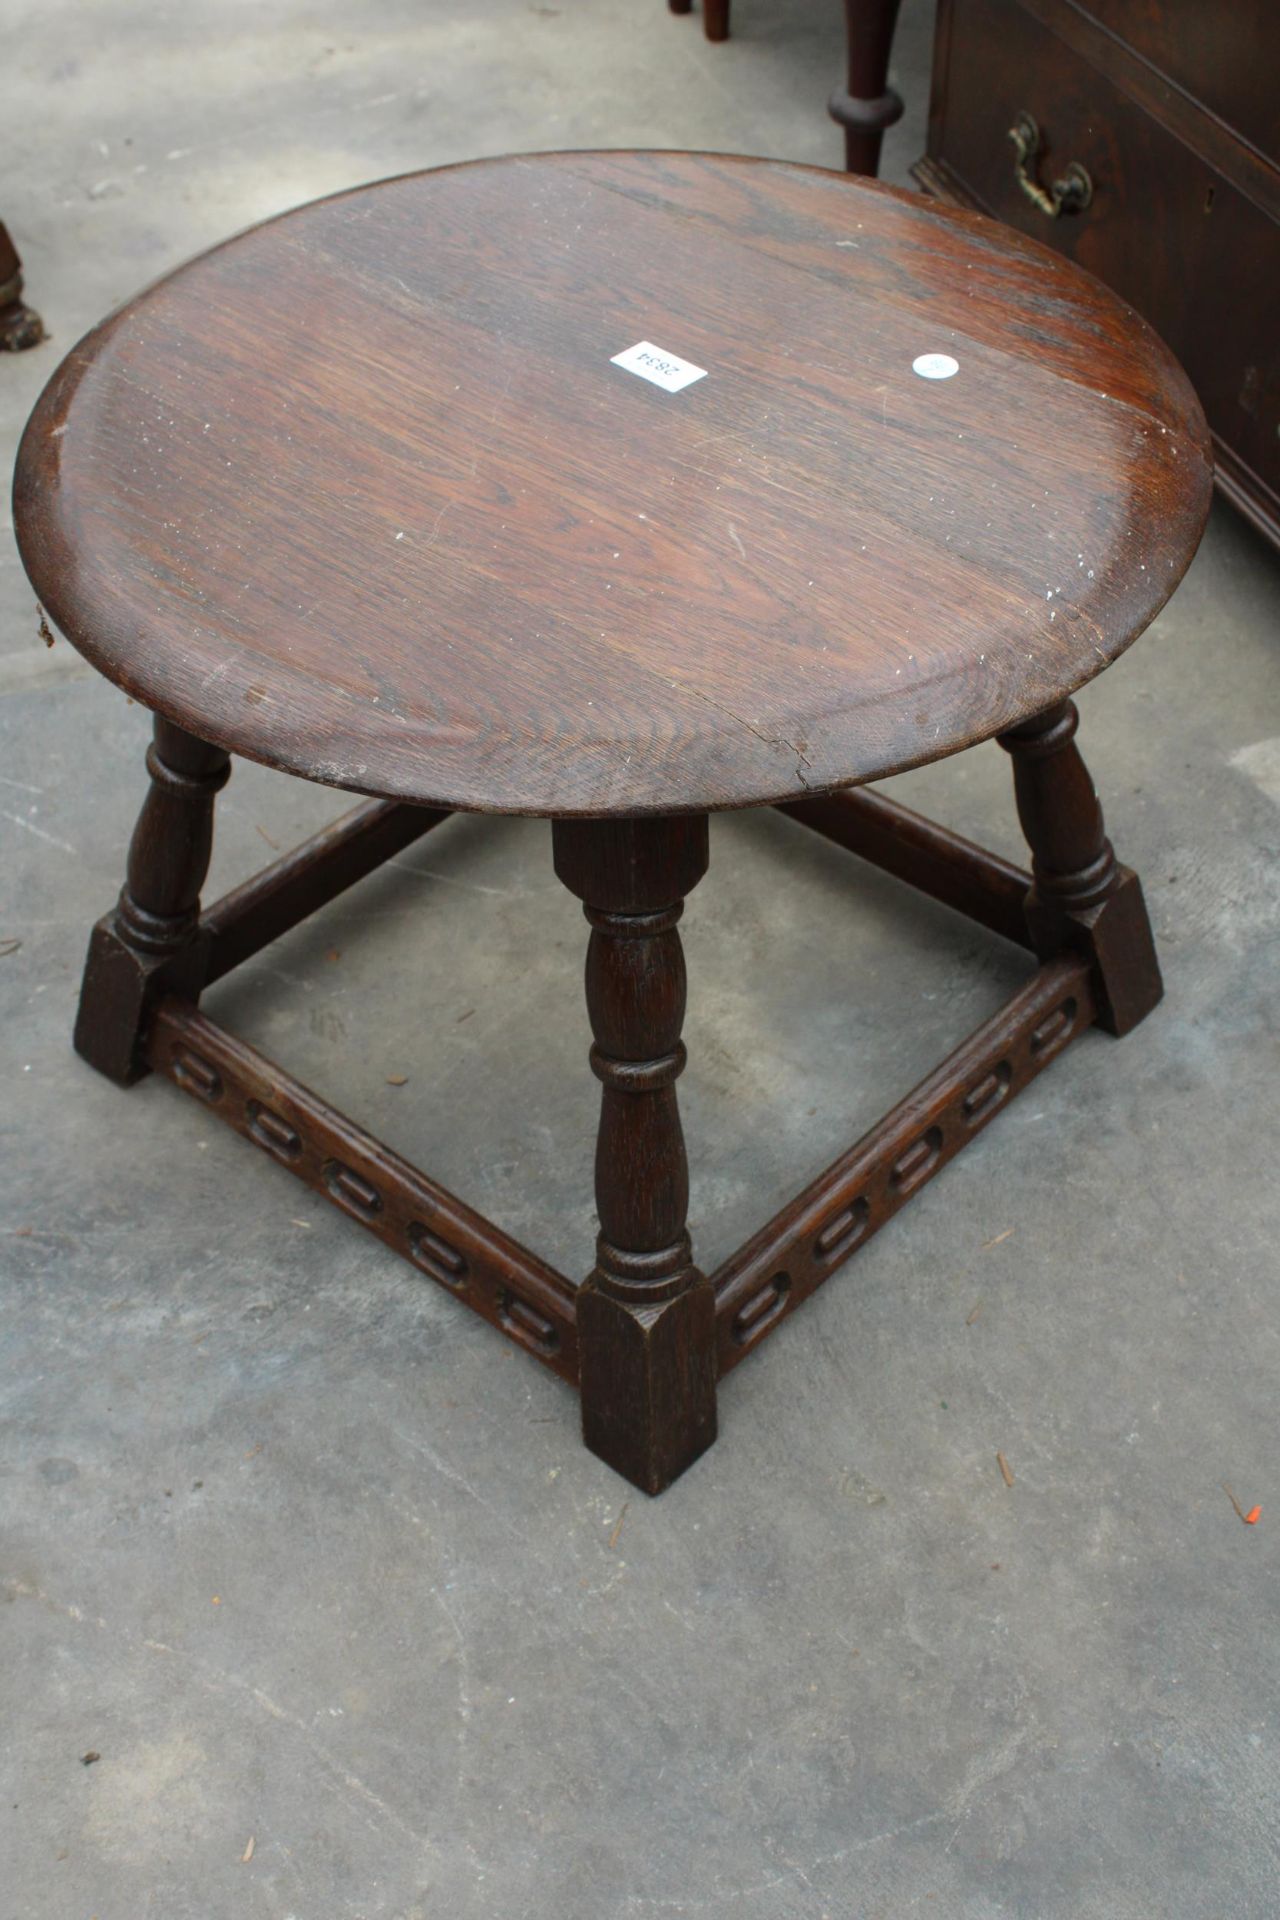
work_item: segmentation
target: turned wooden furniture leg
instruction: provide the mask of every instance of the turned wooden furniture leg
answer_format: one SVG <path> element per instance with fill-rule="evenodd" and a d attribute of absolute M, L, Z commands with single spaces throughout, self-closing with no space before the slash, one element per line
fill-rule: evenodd
<path fill-rule="evenodd" d="M 1138 875 L 1117 863 L 1090 776 L 1075 743 L 1079 713 L 1070 699 L 1000 737 L 1000 743 L 1012 756 L 1018 814 L 1033 857 L 1033 885 L 1025 904 L 1031 937 L 1042 959 L 1071 948 L 1088 956 L 1093 963 L 1098 1004 L 1097 1024 L 1117 1036 L 1128 1032 L 1160 1001 L 1163 986 Z"/>
<path fill-rule="evenodd" d="M 207 940 L 199 925 L 199 895 L 211 857 L 215 797 L 229 776 L 229 755 L 157 715 L 146 762 L 151 784 L 130 843 L 126 881 L 115 909 L 93 928 L 75 1030 L 75 1047 L 90 1064 L 121 1084 L 131 1084 L 149 1071 L 144 1055 L 145 1027 L 158 998 L 165 993 L 196 1001 L 204 983 Z"/>
<path fill-rule="evenodd" d="M 730 0 L 703 0 L 704 34 L 709 41 L 722 42 L 728 38 L 730 18 Z M 692 0 L 668 0 L 669 9 L 673 14 L 686 15 L 692 11 Z"/>
<path fill-rule="evenodd" d="M 22 301 L 23 283 L 20 258 L 5 226 L 0 222 L 0 350 L 20 351 L 38 344 L 47 337 L 40 316 Z"/>
<path fill-rule="evenodd" d="M 900 118 L 903 108 L 901 98 L 886 82 L 900 0 L 845 0 L 847 43 L 847 85 L 832 94 L 828 112 L 845 130 L 846 169 L 852 173 L 873 177 L 877 175 L 883 132 Z"/>
<path fill-rule="evenodd" d="M 656 1494 L 672 1482 L 715 1438 L 715 1310 L 710 1283 L 694 1264 L 686 1225 L 688 1174 L 675 1086 L 686 1057 L 680 1037 L 686 1000 L 684 959 L 677 927 L 685 895 L 707 870 L 707 817 L 556 822 L 553 829 L 555 870 L 581 900 L 592 929 L 586 967 L 586 997 L 594 1040 L 590 1062 L 603 1087 L 594 1180 L 600 1225 L 595 1267 L 578 1292 L 577 1310 L 583 1425 L 587 1445 L 644 1491 Z"/>

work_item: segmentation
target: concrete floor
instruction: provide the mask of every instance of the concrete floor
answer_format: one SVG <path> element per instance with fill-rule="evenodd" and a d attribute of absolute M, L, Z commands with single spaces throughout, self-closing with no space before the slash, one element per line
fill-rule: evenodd
<path fill-rule="evenodd" d="M 1150 636 L 1083 698 L 1086 745 L 1121 853 L 1144 873 L 1168 978 L 1165 1006 L 1125 1043 L 1090 1035 L 725 1387 L 720 1444 L 659 1503 L 645 1502 L 579 1447 L 573 1395 L 159 1082 L 120 1094 L 75 1060 L 68 1039 L 87 924 L 112 898 L 140 792 L 145 719 L 59 644 L 46 653 L 9 536 L 0 548 L 2 942 L 3 1190 L 3 1920 L 641 1920 L 648 1914 L 818 1920 L 1259 1920 L 1280 1910 L 1275 1071 L 1280 565 L 1220 507 L 1189 578 Z M 738 38 L 715 51 L 657 0 L 292 3 L 7 0 L 2 116 L 11 139 L 1 198 L 54 342 L 0 366 L 0 431 L 8 448 L 56 358 L 107 308 L 196 248 L 288 204 L 372 175 L 514 147 L 622 143 L 743 148 L 836 164 L 840 143 L 822 108 L 840 57 L 836 6 L 737 0 Z M 457 820 L 215 992 L 218 1012 L 571 1273 L 588 1265 L 594 1103 L 578 987 L 585 931 L 537 825 Z M 692 992 L 684 1092 L 699 1252 L 713 1263 L 1007 992 L 1018 958 L 771 816 L 715 823 L 712 870 L 686 917 Z M 223 801 L 215 887 L 335 810 L 335 798 L 242 766 Z M 992 846 L 1018 851 L 1003 755 L 988 747 L 900 785 Z M 908 0 L 895 68 L 911 108 L 885 155 L 897 181 L 921 148 L 930 20 Z M 1243 1528 L 1220 1483 L 1263 1517 Z"/>

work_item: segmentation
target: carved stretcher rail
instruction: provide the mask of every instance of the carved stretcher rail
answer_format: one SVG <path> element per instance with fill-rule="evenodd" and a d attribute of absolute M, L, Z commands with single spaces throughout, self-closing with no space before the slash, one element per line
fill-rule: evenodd
<path fill-rule="evenodd" d="M 379 801 L 363 804 L 327 826 L 221 898 L 201 915 L 201 927 L 210 939 L 206 984 L 213 983 L 449 817 L 447 811 Z"/>
<path fill-rule="evenodd" d="M 719 1371 L 722 1376 L 848 1259 L 1055 1058 L 1095 1018 L 1088 960 L 1066 957 L 1050 963 L 857 1143 L 775 1216 L 714 1274 Z"/>
<path fill-rule="evenodd" d="M 337 1111 L 254 1049 L 199 1013 L 191 1003 L 168 997 L 158 1007 L 146 1047 L 149 1064 L 403 1256 L 411 1264 L 572 1384 L 579 1376 L 574 1286 L 563 1276 Z"/>
<path fill-rule="evenodd" d="M 1024 948 L 1032 949 L 1024 903 L 1032 883 L 1032 875 L 936 822 L 867 787 L 785 804 L 777 810 Z"/>

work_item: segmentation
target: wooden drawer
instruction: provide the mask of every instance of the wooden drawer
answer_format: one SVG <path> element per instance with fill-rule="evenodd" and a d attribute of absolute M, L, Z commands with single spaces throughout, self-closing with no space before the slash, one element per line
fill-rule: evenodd
<path fill-rule="evenodd" d="M 916 172 L 925 187 L 987 211 L 1069 255 L 1131 301 L 1169 342 L 1195 384 L 1217 442 L 1221 484 L 1272 537 L 1280 537 L 1280 174 L 1066 0 L 941 0 L 928 155 Z M 1074 162 L 1086 168 L 1094 191 L 1086 209 L 1052 218 L 1031 203 L 1015 176 L 1016 151 L 1008 130 L 1028 112 L 1042 133 L 1035 177 L 1048 187 Z"/>
<path fill-rule="evenodd" d="M 1088 0 L 1087 12 L 1263 154 L 1280 154 L 1280 7 L 1275 0 L 1153 0 Z"/>

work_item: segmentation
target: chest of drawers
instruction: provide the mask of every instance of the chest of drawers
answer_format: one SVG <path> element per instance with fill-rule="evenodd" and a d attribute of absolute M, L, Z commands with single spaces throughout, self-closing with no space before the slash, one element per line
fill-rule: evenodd
<path fill-rule="evenodd" d="M 1114 288 L 1155 326 L 1188 369 L 1213 431 L 1220 489 L 1270 538 L 1280 544 L 1280 5 L 1270 0 L 940 0 L 927 150 L 914 172 L 925 190 L 994 215 L 1060 249 Z"/>

